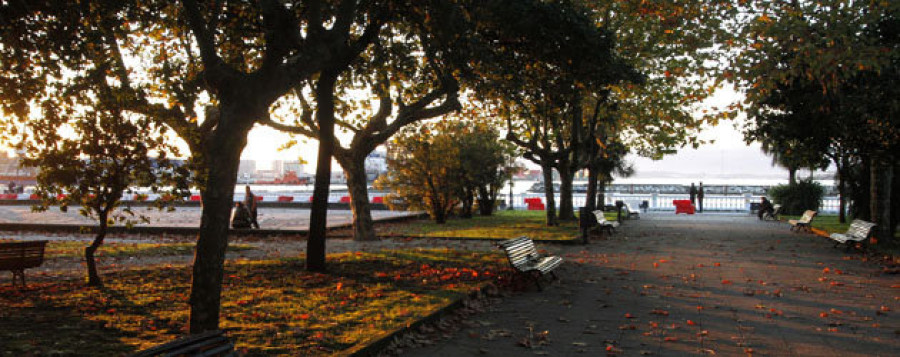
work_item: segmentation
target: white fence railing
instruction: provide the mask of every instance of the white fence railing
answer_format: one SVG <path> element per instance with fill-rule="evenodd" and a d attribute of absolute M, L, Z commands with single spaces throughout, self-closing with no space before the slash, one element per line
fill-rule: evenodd
<path fill-rule="evenodd" d="M 649 211 L 675 211 L 673 200 L 688 200 L 690 195 L 684 194 L 628 194 L 609 192 L 605 196 L 605 203 L 611 205 L 620 200 L 637 207 L 640 202 L 647 201 Z M 704 210 L 724 212 L 731 211 L 750 211 L 750 203 L 755 202 L 760 202 L 762 196 L 746 194 L 744 195 L 706 195 L 703 201 Z M 546 204 L 545 195 L 540 193 L 513 194 L 513 209 L 526 209 L 525 198 L 540 198 L 542 202 Z M 818 211 L 826 213 L 839 213 L 839 202 L 838 197 L 824 197 Z M 587 197 L 583 194 L 573 194 L 573 203 L 576 208 L 585 205 Z M 505 195 L 498 198 L 505 201 L 509 200 L 509 195 Z M 557 207 L 560 203 L 558 194 L 555 198 Z"/>

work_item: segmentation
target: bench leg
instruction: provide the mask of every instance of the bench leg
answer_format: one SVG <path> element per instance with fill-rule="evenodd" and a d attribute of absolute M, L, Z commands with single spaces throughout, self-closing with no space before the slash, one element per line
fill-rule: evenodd
<path fill-rule="evenodd" d="M 11 270 L 13 277 L 13 282 L 12 286 L 15 287 L 18 279 L 19 281 L 20 279 L 23 289 L 26 285 L 25 280 L 24 271 L 23 269 L 19 269 L 15 270 Z"/>
<path fill-rule="evenodd" d="M 531 275 L 536 284 L 539 291 L 543 291 L 543 288 L 540 281 L 541 279 L 541 273 L 538 271 L 532 271 L 530 275 Z"/>

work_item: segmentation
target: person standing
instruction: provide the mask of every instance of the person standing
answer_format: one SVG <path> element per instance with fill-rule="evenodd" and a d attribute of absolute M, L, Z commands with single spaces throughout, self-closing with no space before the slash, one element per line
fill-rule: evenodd
<path fill-rule="evenodd" d="M 256 197 L 252 192 L 248 184 L 245 187 L 245 192 L 244 205 L 250 214 L 250 222 L 256 229 L 260 228 L 259 224 L 257 220 L 258 215 L 257 206 L 257 201 Z"/>
<path fill-rule="evenodd" d="M 690 201 L 692 206 L 696 206 L 696 197 L 698 192 L 696 187 L 692 181 L 689 191 Z"/>
<path fill-rule="evenodd" d="M 702 181 L 699 183 L 699 187 L 697 191 L 698 208 L 698 212 L 702 213 L 703 212 L 703 208 L 704 190 L 703 186 Z"/>

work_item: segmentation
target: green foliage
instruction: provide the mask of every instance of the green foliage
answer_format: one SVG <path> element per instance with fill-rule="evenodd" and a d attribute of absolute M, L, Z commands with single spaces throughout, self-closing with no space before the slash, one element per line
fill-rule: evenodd
<path fill-rule="evenodd" d="M 386 200 L 393 205 L 401 204 L 405 208 L 427 211 L 438 223 L 444 223 L 455 207 L 461 203 L 470 213 L 474 203 L 474 197 L 478 196 L 482 206 L 491 205 L 481 212 L 490 214 L 499 189 L 516 168 L 513 158 L 514 151 L 509 144 L 500 142 L 498 131 L 484 121 L 471 120 L 467 121 L 441 121 L 408 128 L 401 132 L 389 146 L 388 164 L 390 174 L 377 184 L 382 187 L 390 187 L 393 192 Z"/>
<path fill-rule="evenodd" d="M 811 210 L 818 211 L 824 194 L 824 188 L 817 182 L 809 180 L 801 180 L 794 184 L 782 185 L 775 186 L 769 189 L 768 193 L 773 199 L 774 203 L 781 204 L 785 213 L 790 215 L 801 214 L 807 210 Z"/>

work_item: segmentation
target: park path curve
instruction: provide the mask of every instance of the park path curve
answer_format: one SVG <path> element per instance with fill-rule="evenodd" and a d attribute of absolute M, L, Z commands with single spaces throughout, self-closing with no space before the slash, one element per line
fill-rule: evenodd
<path fill-rule="evenodd" d="M 546 246 L 542 247 L 567 259 L 558 274 L 561 279 L 541 292 L 529 291 L 508 297 L 472 318 L 448 340 L 406 351 L 405 356 L 516 356 L 539 355 L 557 356 L 600 355 L 637 356 L 727 355 L 792 356 L 896 356 L 900 347 L 900 276 L 883 274 L 878 264 L 863 260 L 863 255 L 832 248 L 827 239 L 810 234 L 790 232 L 786 223 L 758 221 L 755 216 L 706 214 L 676 216 L 671 214 L 646 214 L 642 219 L 628 221 L 609 240 L 597 240 L 586 246 Z"/>

